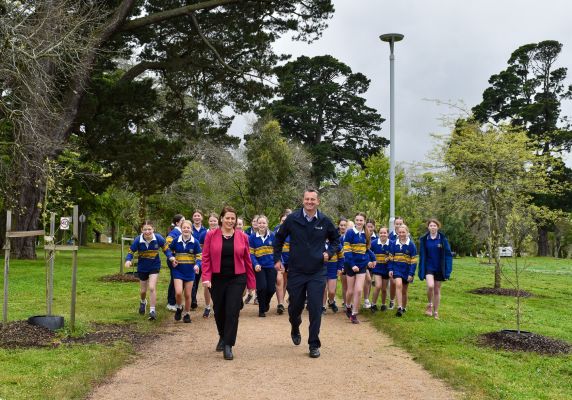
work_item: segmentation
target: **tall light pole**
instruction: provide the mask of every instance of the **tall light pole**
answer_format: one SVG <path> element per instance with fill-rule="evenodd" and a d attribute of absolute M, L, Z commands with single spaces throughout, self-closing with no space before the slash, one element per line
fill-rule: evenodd
<path fill-rule="evenodd" d="M 390 125 L 390 211 L 389 226 L 391 231 L 393 229 L 395 217 L 395 131 L 395 115 L 394 92 L 395 92 L 394 85 L 394 62 L 395 58 L 394 53 L 394 43 L 400 41 L 404 38 L 404 34 L 392 33 L 380 35 L 380 40 L 390 43 Z"/>

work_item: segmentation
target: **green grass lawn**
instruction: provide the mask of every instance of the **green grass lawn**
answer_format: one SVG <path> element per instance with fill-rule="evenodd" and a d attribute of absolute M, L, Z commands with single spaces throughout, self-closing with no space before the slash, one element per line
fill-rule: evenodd
<path fill-rule="evenodd" d="M 12 350 L 0 349 L 0 399 L 83 399 L 94 383 L 98 382 L 125 363 L 133 353 L 131 345 L 117 342 L 114 346 L 92 345 L 65 345 L 51 349 L 26 349 Z M 76 330 L 81 333 L 89 329 L 90 322 L 113 323 L 133 323 L 141 331 L 152 331 L 159 323 L 151 323 L 137 314 L 139 283 L 105 283 L 98 280 L 102 276 L 118 273 L 120 253 L 118 245 L 95 245 L 88 248 L 82 248 L 78 254 L 77 300 L 76 309 Z M 34 261 L 10 260 L 8 321 L 23 320 L 34 315 L 46 315 L 45 291 L 46 269 L 44 254 L 40 249 L 38 255 L 39 259 Z M 63 315 L 68 329 L 71 299 L 71 252 L 57 252 L 55 264 L 53 315 Z M 168 274 L 162 273 L 158 294 L 158 322 L 167 316 L 165 301 Z M 3 285 L 3 276 L 0 276 L 0 285 Z M 0 290 L 0 302 L 4 293 Z"/>
<path fill-rule="evenodd" d="M 441 320 L 437 321 L 423 314 L 426 303 L 425 283 L 416 279 L 410 290 L 408 313 L 402 318 L 396 318 L 394 312 L 378 313 L 372 318 L 374 325 L 381 331 L 388 333 L 397 344 L 409 352 L 435 376 L 443 379 L 465 394 L 467 399 L 572 399 L 572 356 L 543 356 L 531 353 L 498 351 L 477 346 L 476 339 L 479 334 L 504 329 L 516 329 L 516 299 L 511 297 L 478 295 L 467 293 L 472 289 L 492 286 L 494 267 L 481 264 L 475 258 L 455 259 L 452 280 L 444 283 L 442 293 Z M 572 260 L 560 260 L 548 258 L 530 258 L 526 260 L 528 266 L 522 277 L 521 288 L 533 293 L 534 297 L 523 300 L 523 322 L 520 329 L 572 342 Z M 506 264 L 505 271 L 509 272 L 510 264 Z"/>

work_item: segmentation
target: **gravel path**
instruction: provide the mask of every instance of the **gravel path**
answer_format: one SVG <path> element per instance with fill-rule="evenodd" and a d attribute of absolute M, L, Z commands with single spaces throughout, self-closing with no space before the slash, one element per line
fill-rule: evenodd
<path fill-rule="evenodd" d="M 345 399 L 454 399 L 462 397 L 414 362 L 409 354 L 395 346 L 389 337 L 376 331 L 362 316 L 362 324 L 354 325 L 341 313 L 335 314 L 329 313 L 322 319 L 321 336 L 322 346 L 320 359 L 308 358 L 307 333 L 308 319 L 305 311 L 301 328 L 303 344 L 294 347 L 290 338 L 290 327 L 287 315 L 277 316 L 274 305 L 266 318 L 257 318 L 257 306 L 247 304 L 241 313 L 237 343 L 233 349 L 234 361 L 225 361 L 215 348 L 218 337 L 213 318 L 203 320 L 201 312 L 193 312 L 191 325 L 168 321 L 164 326 L 168 333 L 148 345 L 148 349 L 140 354 L 134 362 L 120 370 L 106 383 L 96 388 L 90 396 L 91 400 L 118 399 L 124 400 L 163 399 L 233 399 L 238 400 L 257 399 Z"/>

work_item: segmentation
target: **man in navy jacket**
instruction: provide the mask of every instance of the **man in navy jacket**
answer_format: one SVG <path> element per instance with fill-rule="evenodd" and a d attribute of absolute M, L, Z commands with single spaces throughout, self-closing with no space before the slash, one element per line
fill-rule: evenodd
<path fill-rule="evenodd" d="M 315 189 L 307 189 L 303 196 L 303 208 L 297 210 L 290 214 L 276 233 L 274 245 L 274 256 L 275 268 L 280 271 L 284 268 L 281 261 L 282 248 L 286 238 L 290 235 L 290 246 L 287 289 L 289 296 L 289 304 L 288 309 L 292 340 L 295 345 L 301 344 L 301 336 L 299 328 L 302 321 L 301 316 L 306 300 L 310 319 L 308 344 L 310 349 L 309 355 L 313 358 L 319 357 L 321 344 L 319 338 L 322 310 L 322 301 L 326 283 L 327 271 L 324 263 L 330 259 L 338 247 L 340 238 L 336 227 L 328 217 L 318 211 L 319 195 Z M 329 251 L 325 250 L 326 239 L 330 242 Z"/>

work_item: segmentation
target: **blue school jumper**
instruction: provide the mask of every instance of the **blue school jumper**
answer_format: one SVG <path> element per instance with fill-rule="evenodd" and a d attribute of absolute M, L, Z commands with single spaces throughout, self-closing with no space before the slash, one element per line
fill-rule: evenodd
<path fill-rule="evenodd" d="M 277 272 L 274 267 L 274 254 L 273 256 L 275 236 L 273 232 L 267 232 L 267 236 L 263 237 L 258 233 L 252 234 L 249 238 L 250 251 L 253 268 L 260 264 L 262 269 L 258 272 L 255 271 L 257 295 L 259 304 L 259 314 L 266 313 L 269 309 L 271 299 L 276 290 L 276 282 Z"/>
<path fill-rule="evenodd" d="M 364 271 L 367 266 L 368 262 L 372 261 L 366 245 L 366 236 L 365 231 L 358 232 L 354 227 L 346 232 L 344 239 L 343 251 L 344 251 L 345 266 L 351 269 L 354 265 L 360 268 L 360 273 Z"/>
<path fill-rule="evenodd" d="M 343 270 L 344 264 L 344 257 L 343 246 L 341 242 L 340 243 L 337 250 L 331 258 L 325 263 L 327 270 L 327 280 L 333 280 L 337 279 L 337 275 L 338 271 Z M 325 250 L 328 251 L 329 249 L 329 243 L 326 243 Z"/>
<path fill-rule="evenodd" d="M 288 265 L 290 249 L 290 236 L 287 236 L 284 242 L 283 249 L 282 247 L 282 252 L 281 261 L 283 265 L 286 272 L 288 271 Z M 276 233 L 279 229 L 280 229 L 281 225 L 277 225 L 274 230 L 275 235 Z"/>
<path fill-rule="evenodd" d="M 392 242 L 388 239 L 386 243 L 381 243 L 381 239 L 379 238 L 376 240 L 371 242 L 371 251 L 375 254 L 376 260 L 376 265 L 372 272 L 374 274 L 383 276 L 387 279 L 389 271 L 390 247 Z"/>
<path fill-rule="evenodd" d="M 154 233 L 150 242 L 146 242 L 142 234 L 136 237 L 131 245 L 126 257 L 126 261 L 132 261 L 134 257 L 134 253 L 138 253 L 138 257 L 137 272 L 149 272 L 161 269 L 161 262 L 159 256 L 159 250 L 162 250 L 168 259 L 173 256 L 164 238 L 159 234 Z"/>
<path fill-rule="evenodd" d="M 420 237 L 419 262 L 419 268 L 418 275 L 421 280 L 425 279 L 426 274 L 433 274 L 437 277 L 440 273 L 443 279 L 448 280 L 450 277 L 452 270 L 452 255 L 449 243 L 446 236 L 441 232 L 439 230 L 436 239 L 431 239 L 429 232 Z"/>
<path fill-rule="evenodd" d="M 200 240 L 204 233 L 205 237 L 207 229 L 203 226 L 201 225 L 200 229 L 197 230 L 193 223 L 192 228 L 192 234 L 195 239 L 200 242 Z"/>
<path fill-rule="evenodd" d="M 200 269 L 201 265 L 202 252 L 198 241 L 192 235 L 188 241 L 184 240 L 182 235 L 180 235 L 177 240 L 172 242 L 169 247 L 173 253 L 178 263 L 178 265 L 172 269 L 173 277 L 175 279 L 180 279 L 184 281 L 194 281 L 195 277 L 194 269 L 195 263 Z"/>
<path fill-rule="evenodd" d="M 166 242 L 169 247 L 181 234 L 182 234 L 181 229 L 177 226 L 175 226 L 168 234 L 166 238 Z M 168 259 L 167 261 L 167 265 L 171 268 L 172 268 L 172 264 Z"/>
<path fill-rule="evenodd" d="M 402 278 L 404 282 L 407 281 L 408 277 L 410 276 L 414 277 L 417 263 L 417 251 L 414 242 L 408 237 L 405 244 L 401 244 L 399 240 L 395 242 L 391 242 L 390 249 L 390 254 L 391 260 L 389 266 L 389 271 L 393 271 L 393 278 Z"/>

